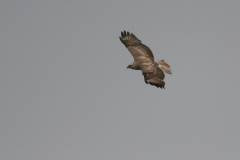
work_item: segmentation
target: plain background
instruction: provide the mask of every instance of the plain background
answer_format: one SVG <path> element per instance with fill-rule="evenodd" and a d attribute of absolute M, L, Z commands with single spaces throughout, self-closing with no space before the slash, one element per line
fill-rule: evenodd
<path fill-rule="evenodd" d="M 130 0 L 126 1 L 88 0 L 83 1 L 61 0 L 44 0 L 40 1 L 24 0 L 9 0 L 0 2 L 0 124 L 0 160 L 7 160 L 110 160 L 220 160 L 238 160 L 240 156 L 240 70 L 240 0 Z M 141 72 L 127 69 L 127 65 L 133 62 L 132 56 L 119 40 L 120 32 L 124 30 L 132 32 L 145 44 L 151 48 L 156 60 L 164 59 L 171 67 L 174 74 L 165 77 L 166 86 L 164 90 L 145 84 Z"/>

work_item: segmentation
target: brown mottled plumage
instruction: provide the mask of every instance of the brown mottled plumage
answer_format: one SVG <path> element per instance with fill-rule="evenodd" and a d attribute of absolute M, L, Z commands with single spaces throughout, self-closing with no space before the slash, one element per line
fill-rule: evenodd
<path fill-rule="evenodd" d="M 126 67 L 128 68 L 136 70 L 141 70 L 144 77 L 145 82 L 155 86 L 159 88 L 164 88 L 165 84 L 163 80 L 165 76 L 163 72 L 171 74 L 172 73 L 169 65 L 163 60 L 161 60 L 157 62 L 154 61 L 154 57 L 151 50 L 145 45 L 140 42 L 142 41 L 138 39 L 134 34 L 124 31 L 125 32 L 121 32 L 121 37 L 119 37 L 121 42 L 125 45 L 132 55 L 134 59 L 134 62 Z"/>

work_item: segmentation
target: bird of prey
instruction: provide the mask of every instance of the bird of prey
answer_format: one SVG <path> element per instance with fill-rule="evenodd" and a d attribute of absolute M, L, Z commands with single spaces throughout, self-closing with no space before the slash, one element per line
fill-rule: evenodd
<path fill-rule="evenodd" d="M 132 33 L 130 34 L 129 32 L 123 31 L 125 32 L 121 32 L 121 37 L 119 37 L 121 42 L 122 42 L 132 55 L 134 59 L 133 63 L 126 67 L 135 70 L 141 70 L 144 77 L 145 83 L 156 86 L 158 88 L 164 88 L 165 84 L 163 80 L 165 76 L 164 72 L 170 74 L 172 73 L 169 65 L 163 60 L 158 61 L 156 62 L 154 61 L 154 57 L 152 51 L 146 45 L 142 44 L 140 40 Z"/>

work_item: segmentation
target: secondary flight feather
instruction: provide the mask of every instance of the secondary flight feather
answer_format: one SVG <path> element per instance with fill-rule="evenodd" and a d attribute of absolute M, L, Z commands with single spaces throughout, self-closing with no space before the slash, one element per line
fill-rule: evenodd
<path fill-rule="evenodd" d="M 135 70 L 141 70 L 144 77 L 144 81 L 148 84 L 153 85 L 159 88 L 164 88 L 165 84 L 164 79 L 165 75 L 164 72 L 170 74 L 172 73 L 169 65 L 163 60 L 161 60 L 156 62 L 155 63 L 153 54 L 149 47 L 141 43 L 141 39 L 140 41 L 133 33 L 130 34 L 129 32 L 123 31 L 125 32 L 121 32 L 121 37 L 119 37 L 121 42 L 122 42 L 132 55 L 134 59 L 133 63 L 126 67 Z"/>

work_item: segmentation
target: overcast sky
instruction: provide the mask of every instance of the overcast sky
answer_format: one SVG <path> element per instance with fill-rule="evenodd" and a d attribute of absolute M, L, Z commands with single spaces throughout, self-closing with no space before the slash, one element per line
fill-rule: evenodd
<path fill-rule="evenodd" d="M 240 0 L 235 0 L 130 0 L 126 1 L 82 0 L 76 1 L 68 0 L 44 0 L 40 1 L 26 0 L 9 0 L 0 2 L 0 124 L 0 160 L 7 160 L 161 160 L 238 160 L 240 156 L 240 26 Z M 127 65 L 133 62 L 133 58 L 119 39 L 120 33 L 124 30 L 134 33 L 145 45 L 151 48 L 156 60 L 164 59 L 171 67 L 174 74 L 165 76 L 166 90 L 145 84 L 141 71 L 126 69 Z"/>

